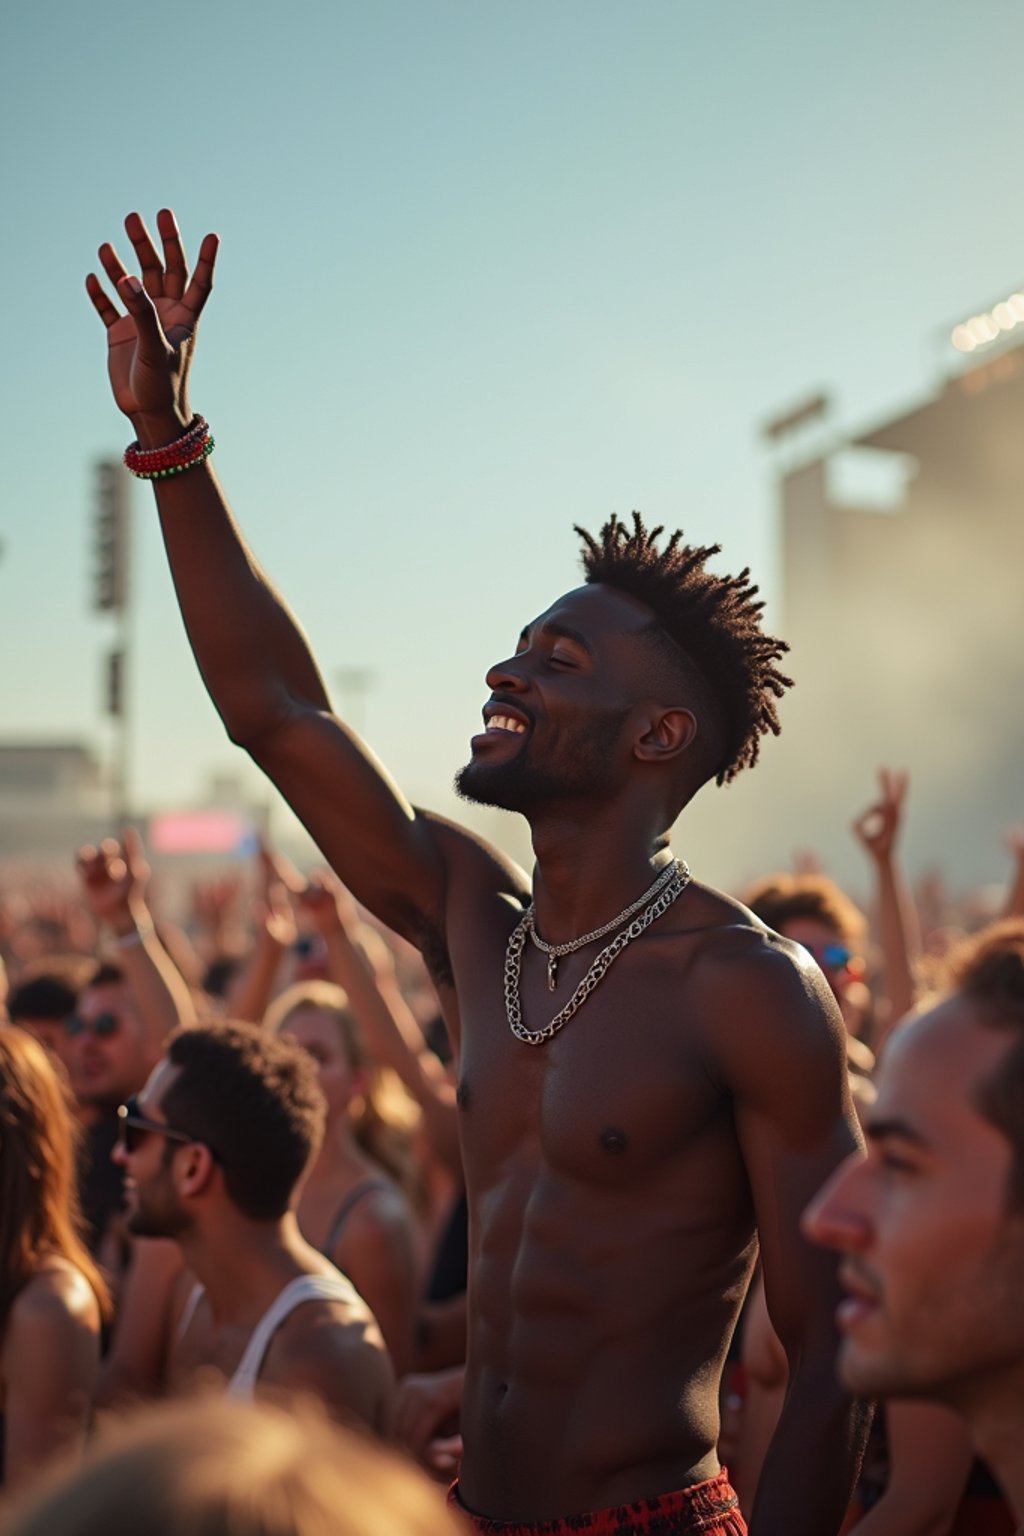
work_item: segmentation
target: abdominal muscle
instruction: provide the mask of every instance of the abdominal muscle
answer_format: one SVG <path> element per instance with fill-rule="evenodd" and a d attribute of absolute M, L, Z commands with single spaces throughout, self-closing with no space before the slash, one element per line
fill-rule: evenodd
<path fill-rule="evenodd" d="M 737 1219 L 711 1211 L 707 1193 L 673 1188 L 688 1181 L 656 1176 L 642 1192 L 631 1186 L 608 1190 L 521 1166 L 481 1198 L 473 1225 L 469 1349 L 462 1424 L 465 1453 L 459 1491 L 469 1508 L 492 1519 L 522 1521 L 553 1519 L 666 1493 L 717 1474 L 718 1393 L 721 1365 L 754 1258 L 749 1213 Z"/>

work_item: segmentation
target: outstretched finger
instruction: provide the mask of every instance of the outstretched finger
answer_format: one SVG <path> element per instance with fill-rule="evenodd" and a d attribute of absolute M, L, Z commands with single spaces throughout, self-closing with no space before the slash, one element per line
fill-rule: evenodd
<path fill-rule="evenodd" d="M 151 297 L 155 299 L 164 296 L 164 273 L 163 266 L 144 221 L 138 213 L 132 212 L 125 220 L 125 228 L 134 248 L 140 264 L 144 287 Z"/>
<path fill-rule="evenodd" d="M 157 213 L 157 225 L 161 238 L 164 256 L 163 292 L 166 297 L 180 299 L 184 293 L 188 277 L 187 260 L 177 221 L 172 210 L 164 208 Z"/>
<path fill-rule="evenodd" d="M 198 318 L 212 290 L 215 264 L 219 248 L 219 236 L 213 232 L 204 237 L 194 271 L 183 301 L 194 314 Z"/>
<path fill-rule="evenodd" d="M 100 261 L 108 278 L 116 290 L 121 281 L 128 275 L 126 269 L 112 244 L 106 242 L 99 247 L 98 253 Z"/>
<path fill-rule="evenodd" d="M 95 274 L 89 273 L 86 278 L 85 286 L 90 299 L 101 320 L 108 330 L 122 317 L 108 296 Z"/>
<path fill-rule="evenodd" d="M 118 295 L 135 322 L 142 354 L 151 363 L 166 355 L 167 344 L 152 300 L 137 277 L 127 275 L 118 286 Z"/>

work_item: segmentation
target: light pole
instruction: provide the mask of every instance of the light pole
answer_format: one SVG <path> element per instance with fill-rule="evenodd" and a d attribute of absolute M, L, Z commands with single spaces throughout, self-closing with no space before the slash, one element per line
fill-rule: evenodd
<path fill-rule="evenodd" d="M 128 821 L 130 804 L 130 741 L 129 672 L 131 600 L 129 526 L 130 476 L 119 459 L 102 459 L 95 464 L 93 607 L 96 612 L 111 612 L 116 616 L 115 641 L 104 662 L 104 711 L 114 721 L 114 746 L 111 778 L 112 812 L 116 826 Z"/>

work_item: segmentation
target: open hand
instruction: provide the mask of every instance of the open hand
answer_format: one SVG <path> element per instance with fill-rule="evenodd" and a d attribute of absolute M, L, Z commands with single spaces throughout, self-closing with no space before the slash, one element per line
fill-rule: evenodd
<path fill-rule="evenodd" d="M 150 872 L 143 856 L 141 841 L 134 828 L 126 827 L 122 833 L 122 840 L 107 839 L 96 848 L 88 846 L 82 848 L 77 855 L 77 867 L 87 908 L 96 920 L 117 929 L 133 927 L 145 913 L 145 894 Z"/>
<path fill-rule="evenodd" d="M 898 837 L 909 779 L 907 773 L 883 769 L 879 770 L 880 799 L 864 811 L 853 823 L 853 831 L 870 856 L 878 862 L 890 858 Z"/>
<path fill-rule="evenodd" d="M 189 423 L 188 380 L 199 317 L 212 289 L 214 269 L 219 243 L 217 234 L 205 236 L 191 279 L 177 222 L 171 209 L 162 209 L 156 219 L 163 246 L 162 262 L 141 216 L 134 212 L 125 219 L 125 228 L 140 263 L 142 280 L 128 274 L 112 244 L 106 243 L 99 248 L 99 259 L 109 280 L 128 313 L 122 315 L 95 274 L 89 273 L 85 289 L 107 330 L 109 377 L 117 406 L 139 427 L 148 417 L 163 425 L 175 419 L 183 426 Z"/>

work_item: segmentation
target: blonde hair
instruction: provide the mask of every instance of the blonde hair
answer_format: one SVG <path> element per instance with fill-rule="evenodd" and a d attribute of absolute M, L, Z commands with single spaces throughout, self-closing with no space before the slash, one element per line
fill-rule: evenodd
<path fill-rule="evenodd" d="M 325 1013 L 335 1022 L 350 1069 L 364 1073 L 365 1081 L 358 1104 L 353 1104 L 350 1115 L 355 1141 L 365 1152 L 383 1167 L 415 1203 L 418 1199 L 411 1141 L 421 1113 L 393 1070 L 375 1063 L 368 1051 L 357 1019 L 344 989 L 329 980 L 312 980 L 293 984 L 277 997 L 265 1014 L 265 1026 L 279 1034 L 299 1011 L 314 1010 Z"/>
<path fill-rule="evenodd" d="M 320 1405 L 308 1399 L 280 1406 L 266 1402 L 244 1403 L 219 1397 L 133 1409 L 131 1419 L 118 1421 L 93 1445 L 84 1462 L 49 1475 L 11 1509 L 2 1527 L 4 1536 L 135 1536 L 142 1530 L 149 1536 L 457 1536 L 461 1528 L 443 1506 L 440 1490 L 397 1454 L 330 1423 Z"/>
<path fill-rule="evenodd" d="M 43 1046 L 31 1034 L 13 1025 L 2 1024 L 0 1028 L 0 1337 L 5 1329 L 11 1306 L 26 1282 L 53 1256 L 60 1256 L 76 1267 L 92 1286 L 104 1318 L 111 1314 L 109 1291 L 83 1240 L 76 1181 L 76 1155 L 80 1132 L 70 1108 L 70 1097 L 62 1076 Z"/>

